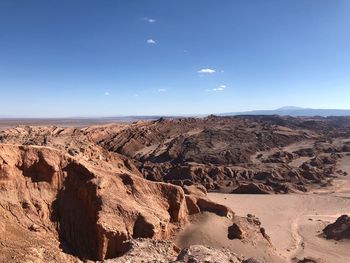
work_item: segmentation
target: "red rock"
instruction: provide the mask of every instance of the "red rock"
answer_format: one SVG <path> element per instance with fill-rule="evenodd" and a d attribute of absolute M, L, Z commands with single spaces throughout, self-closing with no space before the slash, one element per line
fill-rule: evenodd
<path fill-rule="evenodd" d="M 95 169 L 86 163 L 78 162 L 70 157 L 52 149 L 40 147 L 21 147 L 0 145 L 0 193 L 1 215 L 16 213 L 16 218 L 20 218 L 20 224 L 34 230 L 33 224 L 43 226 L 54 234 L 57 225 L 58 233 L 73 253 L 81 257 L 97 260 L 116 257 L 125 251 L 123 242 L 132 237 L 147 237 L 155 239 L 166 239 L 170 235 L 175 223 L 182 224 L 187 220 L 187 209 L 184 194 L 182 188 L 167 184 L 150 182 L 132 174 L 127 167 L 119 167 L 119 173 L 99 169 Z M 11 213 L 5 209 L 11 205 Z"/>

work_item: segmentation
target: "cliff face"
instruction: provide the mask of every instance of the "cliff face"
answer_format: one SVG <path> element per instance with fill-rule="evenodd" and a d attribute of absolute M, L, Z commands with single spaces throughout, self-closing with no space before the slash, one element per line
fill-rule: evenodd
<path fill-rule="evenodd" d="M 43 261 L 52 259 L 53 253 L 56 260 L 75 261 L 74 258 L 62 253 L 61 250 L 80 258 L 99 260 L 116 257 L 125 251 L 123 244 L 126 239 L 143 237 L 157 239 L 164 239 L 170 236 L 175 226 L 183 224 L 187 219 L 187 211 L 184 192 L 180 187 L 167 184 L 150 182 L 136 175 L 126 166 L 119 166 L 117 171 L 109 171 L 99 168 L 95 168 L 82 161 L 78 161 L 56 150 L 44 147 L 27 146 L 0 145 L 0 233 L 2 248 L 0 260 L 6 260 L 6 256 L 17 255 L 18 259 L 24 261 L 33 257 L 36 241 L 48 249 L 46 253 L 35 251 Z M 24 243 L 29 243 L 23 247 Z"/>

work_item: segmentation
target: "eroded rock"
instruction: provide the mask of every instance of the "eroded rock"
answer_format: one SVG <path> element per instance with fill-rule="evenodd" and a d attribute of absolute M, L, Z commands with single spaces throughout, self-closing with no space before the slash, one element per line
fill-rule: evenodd
<path fill-rule="evenodd" d="M 163 183 L 153 183 L 132 174 L 127 167 L 120 167 L 119 172 L 96 169 L 87 163 L 77 161 L 58 151 L 42 147 L 0 145 L 0 194 L 1 214 L 0 221 L 5 223 L 11 218 L 18 220 L 18 224 L 24 227 L 29 232 L 35 232 L 40 236 L 41 229 L 58 236 L 71 253 L 81 258 L 97 260 L 115 257 L 125 252 L 124 241 L 134 237 L 146 237 L 156 239 L 167 239 L 175 227 L 185 223 L 188 215 L 184 192 L 180 187 Z"/>
<path fill-rule="evenodd" d="M 344 239 L 350 239 L 350 217 L 347 215 L 342 215 L 333 223 L 328 225 L 323 229 L 323 233 L 326 238 L 329 239 L 341 240 Z"/>

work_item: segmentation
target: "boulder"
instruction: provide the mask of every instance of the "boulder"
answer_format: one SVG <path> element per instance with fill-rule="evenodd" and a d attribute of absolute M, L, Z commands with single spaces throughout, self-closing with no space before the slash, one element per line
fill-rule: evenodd
<path fill-rule="evenodd" d="M 350 239 L 350 217 L 347 215 L 342 215 L 333 223 L 328 225 L 323 229 L 323 233 L 326 238 L 329 239 L 339 240 L 346 239 Z"/>
<path fill-rule="evenodd" d="M 238 224 L 234 223 L 232 225 L 228 227 L 228 238 L 232 240 L 235 239 L 243 239 L 244 235 L 244 233 L 243 231 Z"/>

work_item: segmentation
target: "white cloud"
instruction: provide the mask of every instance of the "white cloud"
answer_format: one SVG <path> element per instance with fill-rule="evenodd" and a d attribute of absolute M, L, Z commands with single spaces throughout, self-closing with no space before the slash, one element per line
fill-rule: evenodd
<path fill-rule="evenodd" d="M 227 86 L 225 85 L 221 85 L 217 87 L 212 89 L 208 89 L 206 90 L 207 92 L 210 91 L 224 91 L 225 90 Z"/>
<path fill-rule="evenodd" d="M 168 89 L 161 88 L 157 90 L 159 91 L 157 92 L 166 92 L 167 90 Z"/>
<path fill-rule="evenodd" d="M 145 16 L 144 20 L 150 23 L 154 23 L 157 21 L 155 19 L 146 17 Z"/>
<path fill-rule="evenodd" d="M 216 72 L 214 69 L 204 68 L 205 69 L 200 69 L 198 72 L 198 73 L 203 74 L 212 74 Z"/>
<path fill-rule="evenodd" d="M 105 96 L 109 96 L 111 94 L 109 92 L 105 92 L 104 94 Z"/>
<path fill-rule="evenodd" d="M 214 91 L 224 91 L 224 88 L 219 87 L 217 88 L 211 89 Z"/>
<path fill-rule="evenodd" d="M 146 42 L 149 44 L 156 44 L 156 41 L 152 39 L 148 39 Z"/>

